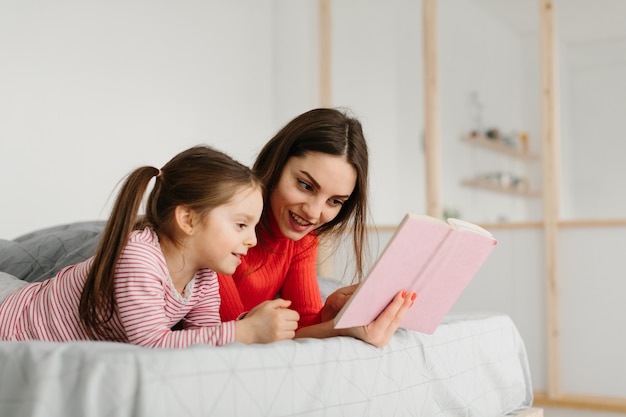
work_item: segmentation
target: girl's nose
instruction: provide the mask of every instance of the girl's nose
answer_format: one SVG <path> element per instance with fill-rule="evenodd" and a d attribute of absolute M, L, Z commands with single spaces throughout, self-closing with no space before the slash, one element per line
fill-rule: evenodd
<path fill-rule="evenodd" d="M 252 247 L 256 246 L 257 242 L 257 238 L 256 233 L 254 230 L 254 228 L 252 228 L 252 233 L 250 233 L 250 234 L 244 242 L 244 245 L 248 247 Z"/>

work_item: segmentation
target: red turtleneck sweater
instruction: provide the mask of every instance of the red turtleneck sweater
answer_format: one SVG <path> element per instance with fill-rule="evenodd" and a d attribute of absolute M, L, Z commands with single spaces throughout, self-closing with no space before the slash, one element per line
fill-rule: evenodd
<path fill-rule="evenodd" d="M 299 328 L 320 323 L 320 312 L 322 308 L 322 302 L 316 274 L 316 263 L 318 240 L 316 234 L 310 234 L 297 241 L 283 237 L 277 225 L 273 222 L 272 231 L 280 238 L 264 236 L 255 247 L 250 249 L 233 275 L 218 274 L 221 300 L 220 314 L 223 321 L 234 320 L 244 312 L 249 311 L 263 301 L 270 300 L 278 297 L 292 301 L 291 308 L 297 311 L 300 315 Z"/>

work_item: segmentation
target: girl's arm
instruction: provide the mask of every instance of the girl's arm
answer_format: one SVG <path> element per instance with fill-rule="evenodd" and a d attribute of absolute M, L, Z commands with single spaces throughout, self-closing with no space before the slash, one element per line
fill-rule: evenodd
<path fill-rule="evenodd" d="M 177 311 L 185 310 L 185 306 L 174 297 L 167 273 L 167 266 L 160 250 L 150 243 L 149 239 L 139 237 L 127 244 L 119 258 L 115 279 L 115 294 L 117 307 L 113 327 L 117 327 L 128 343 L 146 347 L 157 347 L 178 348 L 200 343 L 214 345 L 222 345 L 235 341 L 235 321 L 221 322 L 219 315 L 219 295 L 217 278 L 212 271 L 206 270 L 198 277 L 191 300 L 194 305 L 188 313 L 192 328 L 172 332 L 173 321 Z"/>
<path fill-rule="evenodd" d="M 373 322 L 365 326 L 343 329 L 334 329 L 334 323 L 332 319 L 324 322 L 299 329 L 296 333 L 297 338 L 307 337 L 322 338 L 336 336 L 348 336 L 356 338 L 373 345 L 379 347 L 385 346 L 398 328 L 402 319 L 412 304 L 416 293 L 407 293 L 401 290 L 394 298 L 386 308 Z"/>
<path fill-rule="evenodd" d="M 243 319 L 236 321 L 236 341 L 243 343 L 266 343 L 294 338 L 298 322 L 299 316 L 297 312 L 288 308 L 291 303 L 290 301 L 281 299 L 266 301 L 251 310 Z"/>

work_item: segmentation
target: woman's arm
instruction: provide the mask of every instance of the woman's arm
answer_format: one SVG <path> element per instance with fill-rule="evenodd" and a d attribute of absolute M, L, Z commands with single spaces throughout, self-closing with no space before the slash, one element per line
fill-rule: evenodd
<path fill-rule="evenodd" d="M 318 324 L 299 329 L 296 333 L 297 338 L 311 337 L 314 338 L 322 338 L 336 336 L 348 336 L 356 338 L 373 345 L 379 347 L 385 346 L 398 328 L 404 316 L 413 303 L 415 297 L 414 293 L 408 293 L 405 291 L 400 291 L 394 298 L 381 314 L 372 322 L 365 326 L 343 329 L 335 329 L 333 320 L 331 319 Z"/>

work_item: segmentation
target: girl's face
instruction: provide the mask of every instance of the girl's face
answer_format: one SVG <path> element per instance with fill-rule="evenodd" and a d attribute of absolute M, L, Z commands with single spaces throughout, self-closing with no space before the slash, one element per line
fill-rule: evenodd
<path fill-rule="evenodd" d="M 233 274 L 241 262 L 241 257 L 246 255 L 249 248 L 255 246 L 257 242 L 255 227 L 259 220 L 262 212 L 263 202 L 261 190 L 257 187 L 250 187 L 239 190 L 227 204 L 212 209 L 198 228 L 192 235 L 189 247 L 195 252 L 195 259 L 201 262 L 200 267 L 209 268 L 217 272 L 225 274 Z"/>
<path fill-rule="evenodd" d="M 270 206 L 273 214 L 283 235 L 292 240 L 299 240 L 307 234 L 334 219 L 340 211 L 343 204 L 349 198 L 355 187 L 357 175 L 355 170 L 344 157 L 315 152 L 309 152 L 303 156 L 290 158 L 283 169 L 279 180 L 270 197 Z"/>

